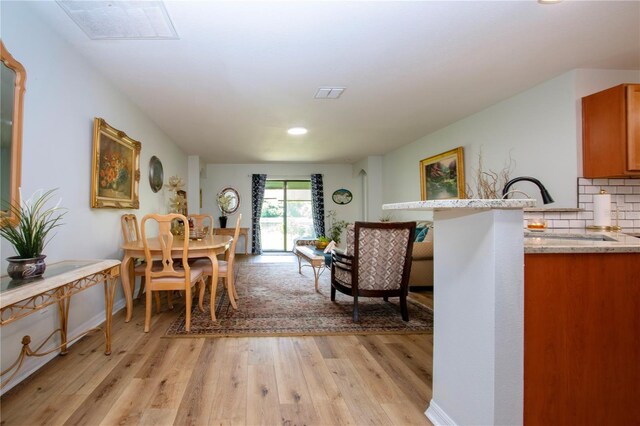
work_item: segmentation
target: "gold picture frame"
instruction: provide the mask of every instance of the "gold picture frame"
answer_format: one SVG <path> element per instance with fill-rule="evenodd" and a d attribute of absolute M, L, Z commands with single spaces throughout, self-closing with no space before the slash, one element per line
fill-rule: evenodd
<path fill-rule="evenodd" d="M 94 118 L 91 195 L 91 208 L 139 209 L 140 156 L 141 143 L 129 137 L 124 132 L 111 127 L 103 118 Z"/>
<path fill-rule="evenodd" d="M 421 200 L 456 199 L 460 199 L 465 198 L 464 163 L 463 147 L 459 147 L 449 151 L 424 159 L 420 161 L 421 196 Z"/>

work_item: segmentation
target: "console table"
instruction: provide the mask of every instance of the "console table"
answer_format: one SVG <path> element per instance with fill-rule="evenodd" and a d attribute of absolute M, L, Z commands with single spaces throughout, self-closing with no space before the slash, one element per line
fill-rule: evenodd
<path fill-rule="evenodd" d="M 34 350 L 30 348 L 31 336 L 25 335 L 22 339 L 22 349 L 20 355 L 12 365 L 0 373 L 2 377 L 12 372 L 8 379 L 2 382 L 1 388 L 12 380 L 23 365 L 26 356 L 44 356 L 59 349 L 61 355 L 67 354 L 67 344 L 93 331 L 102 330 L 102 328 L 93 328 L 71 338 L 67 335 L 70 299 L 73 295 L 101 283 L 105 284 L 105 308 L 106 318 L 104 330 L 106 342 L 105 355 L 111 354 L 111 336 L 112 314 L 116 285 L 119 274 L 120 260 L 69 260 L 48 265 L 43 276 L 30 280 L 13 280 L 7 276 L 0 277 L 0 325 L 4 326 L 54 304 L 58 304 L 59 320 L 59 328 L 55 330 Z M 43 347 L 56 333 L 60 334 L 61 345 L 39 353 Z"/>
<path fill-rule="evenodd" d="M 213 231 L 214 235 L 222 235 L 233 236 L 235 232 L 235 228 L 214 228 Z M 239 237 L 244 237 L 245 245 L 245 255 L 249 254 L 248 253 L 248 238 L 249 228 L 239 228 Z"/>

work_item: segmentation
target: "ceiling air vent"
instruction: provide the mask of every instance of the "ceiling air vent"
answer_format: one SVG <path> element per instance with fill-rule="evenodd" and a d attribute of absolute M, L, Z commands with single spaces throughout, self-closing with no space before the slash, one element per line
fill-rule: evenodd
<path fill-rule="evenodd" d="M 91 39 L 97 40 L 112 39 L 178 39 L 178 36 L 162 1 L 90 1 L 68 0 L 57 0 L 57 2 L 67 14 L 87 35 Z"/>
<path fill-rule="evenodd" d="M 344 87 L 320 87 L 313 98 L 318 99 L 338 99 L 342 94 L 346 88 Z"/>

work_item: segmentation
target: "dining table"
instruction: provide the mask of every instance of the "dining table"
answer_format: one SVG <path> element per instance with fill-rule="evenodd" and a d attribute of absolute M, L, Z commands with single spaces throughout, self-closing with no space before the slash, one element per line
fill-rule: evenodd
<path fill-rule="evenodd" d="M 217 255 L 225 253 L 230 247 L 233 237 L 222 235 L 208 235 L 198 239 L 190 239 L 188 246 L 188 259 L 202 258 L 206 258 L 210 259 L 212 266 L 212 283 L 218 283 L 218 266 Z M 142 240 L 137 240 L 122 244 L 121 248 L 124 252 L 123 258 L 120 266 L 121 270 L 121 280 L 126 302 L 126 313 L 125 322 L 129 322 L 132 318 L 133 294 L 131 284 L 135 278 L 133 273 L 132 262 L 139 258 L 145 258 L 144 245 Z M 158 238 L 148 238 L 149 249 L 153 260 L 162 260 L 161 246 Z M 176 236 L 172 246 L 172 255 L 173 259 L 182 258 L 183 254 L 183 236 Z M 238 309 L 235 305 L 235 300 L 231 299 L 234 309 Z M 228 289 L 228 291 L 233 291 L 233 289 Z"/>

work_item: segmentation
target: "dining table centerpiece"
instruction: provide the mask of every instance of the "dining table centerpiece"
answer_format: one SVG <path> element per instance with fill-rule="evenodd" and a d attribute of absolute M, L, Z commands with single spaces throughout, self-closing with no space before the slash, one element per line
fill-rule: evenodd
<path fill-rule="evenodd" d="M 12 245 L 17 255 L 6 258 L 9 263 L 7 271 L 9 276 L 14 279 L 29 279 L 41 276 L 45 272 L 46 264 L 44 260 L 47 256 L 42 254 L 52 236 L 51 231 L 62 224 L 61 220 L 66 212 L 64 208 L 60 207 L 60 200 L 55 206 L 50 207 L 54 193 L 56 189 L 45 191 L 39 190 L 28 199 L 18 204 L 9 203 L 8 207 L 17 219 L 16 226 L 4 221 L 0 227 L 0 235 Z"/>

